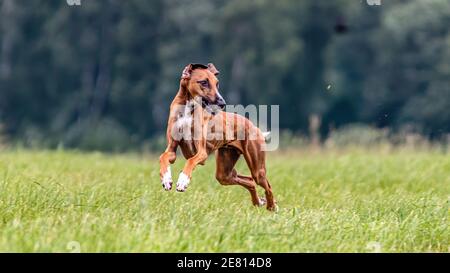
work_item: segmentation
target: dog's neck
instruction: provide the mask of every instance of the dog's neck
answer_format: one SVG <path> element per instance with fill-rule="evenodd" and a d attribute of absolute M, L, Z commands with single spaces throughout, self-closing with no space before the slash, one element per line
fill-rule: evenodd
<path fill-rule="evenodd" d="M 183 80 L 180 83 L 179 89 L 177 94 L 175 97 L 175 98 L 179 104 L 185 104 L 189 101 L 193 99 L 187 87 L 185 81 L 184 83 Z"/>

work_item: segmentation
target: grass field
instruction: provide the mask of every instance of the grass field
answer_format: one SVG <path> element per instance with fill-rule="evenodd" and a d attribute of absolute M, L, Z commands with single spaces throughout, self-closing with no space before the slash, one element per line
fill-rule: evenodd
<path fill-rule="evenodd" d="M 422 152 L 402 151 L 392 152 L 355 150 L 346 152 L 309 152 L 272 153 L 268 155 L 268 175 L 279 205 L 279 213 L 271 213 L 262 208 L 252 208 L 248 191 L 238 186 L 221 186 L 214 178 L 215 159 L 209 158 L 207 165 L 197 169 L 186 193 L 164 192 L 159 181 L 157 156 L 113 155 L 59 151 L 50 152 L 34 151 L 0 151 L 0 252 L 9 252 L 244 252 L 449 252 L 450 232 L 449 223 L 450 181 L 450 155 L 437 152 Z M 184 161 L 180 156 L 172 170 L 177 175 Z M 238 168 L 246 173 L 245 164 L 241 161 Z"/>

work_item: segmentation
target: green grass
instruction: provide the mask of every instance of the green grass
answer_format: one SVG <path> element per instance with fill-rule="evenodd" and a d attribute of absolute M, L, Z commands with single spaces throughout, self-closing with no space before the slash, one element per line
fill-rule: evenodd
<path fill-rule="evenodd" d="M 205 166 L 197 168 L 186 193 L 164 192 L 159 181 L 158 161 L 156 156 L 90 154 L 62 151 L 49 152 L 15 151 L 0 152 L 0 252 L 68 252 L 72 251 L 91 252 L 373 252 L 449 252 L 450 233 L 449 224 L 450 170 L 450 155 L 437 152 L 405 152 L 357 151 L 311 153 L 303 152 L 284 154 L 271 152 L 268 156 L 268 175 L 279 205 L 279 213 L 271 213 L 262 208 L 252 208 L 248 191 L 238 186 L 221 186 L 214 178 L 215 161 L 211 157 Z M 180 155 L 172 170 L 177 175 L 185 161 Z M 239 162 L 238 169 L 247 174 L 244 162 Z"/>

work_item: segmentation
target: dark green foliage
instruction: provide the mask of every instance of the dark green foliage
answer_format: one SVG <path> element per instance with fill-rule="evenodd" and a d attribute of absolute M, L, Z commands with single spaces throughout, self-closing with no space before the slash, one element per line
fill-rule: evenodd
<path fill-rule="evenodd" d="M 322 117 L 322 134 L 328 134 L 330 128 L 338 128 L 350 123 L 363 123 L 398 130 L 407 127 L 433 137 L 449 133 L 450 126 L 450 1 L 444 0 L 382 1 L 382 6 L 369 6 L 363 1 L 342 0 L 334 1 L 259 0 L 255 1 L 163 0 L 81 0 L 81 6 L 68 6 L 65 1 L 0 0 L 0 122 L 9 138 L 25 143 L 39 143 L 54 147 L 59 145 L 89 149 L 117 150 L 140 146 L 150 139 L 157 138 L 165 129 L 169 103 L 177 91 L 180 72 L 188 62 L 214 62 L 221 72 L 221 91 L 229 104 L 280 104 L 280 124 L 282 128 L 304 133 L 308 132 L 308 117 L 314 113 Z"/>

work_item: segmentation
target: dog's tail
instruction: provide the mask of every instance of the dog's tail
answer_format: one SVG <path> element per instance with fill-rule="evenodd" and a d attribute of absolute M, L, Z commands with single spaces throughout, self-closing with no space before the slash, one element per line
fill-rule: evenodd
<path fill-rule="evenodd" d="M 262 132 L 262 134 L 265 140 L 267 140 L 268 139 L 270 135 L 270 131 L 268 132 Z"/>

